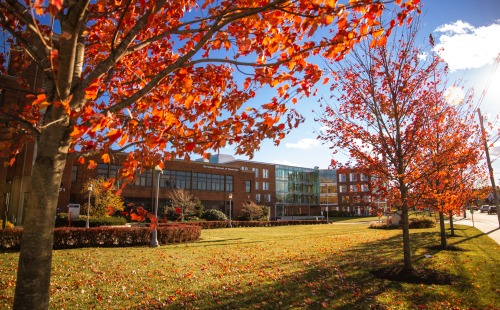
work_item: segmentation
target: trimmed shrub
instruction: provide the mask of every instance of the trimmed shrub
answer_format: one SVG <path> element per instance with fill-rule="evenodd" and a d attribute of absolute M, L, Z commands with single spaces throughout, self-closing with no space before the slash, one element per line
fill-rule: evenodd
<path fill-rule="evenodd" d="M 54 249 L 90 247 L 121 247 L 130 246 L 149 245 L 151 238 L 151 229 L 148 227 L 99 227 L 86 229 L 70 227 L 54 228 Z M 169 224 L 160 226 L 157 230 L 158 234 L 157 237 L 160 244 L 192 242 L 198 240 L 201 234 L 201 227 L 194 225 Z M 0 249 L 15 250 L 19 250 L 23 228 L 13 229 L 0 230 Z"/>
<path fill-rule="evenodd" d="M 431 228 L 436 226 L 436 221 L 434 218 L 430 217 L 418 217 L 416 218 L 410 218 L 409 223 L 409 228 Z"/>
<path fill-rule="evenodd" d="M 369 228 L 374 229 L 399 229 L 400 227 L 399 225 L 395 225 L 387 223 L 388 222 L 382 221 L 384 222 L 371 222 Z"/>
<path fill-rule="evenodd" d="M 326 220 L 317 220 L 319 221 L 311 220 L 295 220 L 291 221 L 232 221 L 232 228 L 243 227 L 264 227 L 277 226 L 300 225 L 308 225 L 327 224 Z M 185 225 L 194 225 L 199 226 L 204 229 L 228 228 L 228 221 L 204 221 L 202 222 L 190 222 Z M 183 225 L 183 222 L 178 224 Z M 164 223 L 159 225 L 165 225 Z"/>
<path fill-rule="evenodd" d="M 214 209 L 208 209 L 204 211 L 203 214 L 202 218 L 208 221 L 223 221 L 227 220 L 227 216 L 222 212 L 218 210 Z"/>
<path fill-rule="evenodd" d="M 409 221 L 409 229 L 427 228 L 431 228 L 436 226 L 436 222 L 434 218 L 428 217 L 419 217 L 415 218 L 410 218 Z M 385 222 L 371 222 L 369 228 L 378 229 L 392 229 L 401 228 L 401 223 L 400 225 L 396 225 L 390 224 L 384 221 Z"/>
<path fill-rule="evenodd" d="M 125 225 L 127 222 L 125 218 L 121 216 L 107 216 L 103 217 L 96 218 L 92 217 L 89 218 L 89 227 L 112 226 L 116 226 Z M 69 223 L 68 220 L 68 213 L 60 213 L 56 218 L 55 227 L 67 227 Z M 80 215 L 79 219 L 72 219 L 70 226 L 73 227 L 86 227 L 86 215 Z"/>
<path fill-rule="evenodd" d="M 7 250 L 19 250 L 20 246 L 21 237 L 23 229 L 21 228 L 10 228 L 8 229 L 0 229 L 0 249 Z"/>

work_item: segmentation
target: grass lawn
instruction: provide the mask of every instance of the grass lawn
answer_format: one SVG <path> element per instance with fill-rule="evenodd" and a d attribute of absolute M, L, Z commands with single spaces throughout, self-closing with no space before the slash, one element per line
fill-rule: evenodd
<path fill-rule="evenodd" d="M 458 237 L 450 238 L 449 243 L 461 251 L 438 251 L 430 249 L 439 243 L 438 229 L 412 230 L 411 239 L 415 267 L 434 269 L 455 276 L 452 285 L 438 285 L 414 284 L 386 280 L 375 277 L 371 271 L 384 267 L 399 265 L 402 261 L 401 231 L 397 230 L 371 230 L 364 224 L 347 224 L 335 223 L 330 225 L 317 225 L 203 230 L 201 241 L 195 243 L 163 246 L 156 248 L 143 247 L 129 248 L 94 248 L 54 251 L 50 307 L 54 309 L 315 309 L 368 309 L 375 305 L 384 305 L 391 309 L 497 309 L 500 305 L 500 246 L 476 229 L 468 226 L 457 226 Z M 18 253 L 0 253 L 0 309 L 12 308 Z"/>

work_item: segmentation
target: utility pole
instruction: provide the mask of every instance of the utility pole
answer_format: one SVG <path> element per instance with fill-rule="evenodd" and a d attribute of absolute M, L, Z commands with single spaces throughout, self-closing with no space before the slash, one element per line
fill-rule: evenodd
<path fill-rule="evenodd" d="M 499 223 L 499 228 L 500 226 L 500 212 L 498 209 L 498 197 L 494 178 L 493 169 L 491 163 L 489 152 L 488 143 L 486 139 L 486 134 L 483 123 L 483 118 L 481 114 L 479 107 L 477 111 L 478 113 L 480 123 L 482 140 L 483 141 L 486 157 L 489 173 L 492 188 L 494 201 L 494 204 L 497 208 L 497 215 Z"/>

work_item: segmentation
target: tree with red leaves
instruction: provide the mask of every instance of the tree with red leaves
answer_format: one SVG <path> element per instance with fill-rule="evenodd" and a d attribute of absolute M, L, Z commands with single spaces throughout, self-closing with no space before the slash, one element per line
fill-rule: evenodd
<path fill-rule="evenodd" d="M 98 155 L 107 163 L 116 151 L 134 149 L 123 165 L 121 177 L 130 182 L 138 169 L 150 169 L 158 164 L 162 168 L 171 158 L 188 158 L 192 153 L 207 156 L 208 152 L 233 143 L 238 154 L 251 155 L 264 139 L 272 139 L 276 144 L 302 120 L 292 107 L 300 97 L 314 94 L 314 84 L 320 80 L 321 71 L 311 60 L 318 54 L 336 61 L 342 59 L 363 37 L 370 36 L 375 45 L 383 45 L 386 37 L 396 24 L 402 24 L 410 12 L 418 9 L 418 0 L 389 2 L 378 0 L 352 1 L 342 4 L 335 1 L 286 0 L 178 1 L 115 0 L 83 1 L 40 0 L 32 1 L 1 0 L 0 5 L 0 28 L 11 36 L 8 40 L 14 53 L 0 57 L 0 71 L 5 74 L 8 62 L 21 70 L 34 63 L 42 75 L 43 86 L 28 80 L 21 81 L 27 89 L 36 89 L 30 102 L 24 106 L 4 105 L 0 111 L 0 156 L 12 156 L 28 141 L 37 141 L 36 159 L 33 166 L 32 182 L 40 185 L 33 189 L 27 208 L 19 262 L 14 309 L 48 309 L 54 216 L 62 173 L 68 156 L 77 156 L 82 164 L 89 155 Z M 387 8 L 393 9 L 394 19 L 385 26 L 378 19 Z M 257 94 L 263 89 L 274 91 L 274 96 L 260 99 Z M 89 169 L 97 166 L 94 160 L 87 160 Z"/>
<path fill-rule="evenodd" d="M 446 68 L 437 56 L 429 55 L 424 59 L 424 51 L 414 43 L 419 23 L 415 23 L 396 35 L 392 36 L 387 46 L 371 46 L 367 43 L 358 45 L 344 63 L 331 66 L 335 81 L 332 87 L 333 97 L 337 102 L 325 106 L 318 119 L 326 129 L 320 133 L 320 138 L 333 145 L 334 152 L 346 151 L 354 163 L 348 161 L 347 166 L 365 167 L 375 178 L 373 186 L 387 199 L 389 204 L 400 210 L 403 230 L 404 272 L 413 272 L 410 241 L 408 211 L 422 201 L 423 189 L 419 186 L 425 181 L 430 181 L 443 172 L 439 167 L 458 167 L 463 164 L 458 171 L 463 172 L 476 162 L 478 153 L 473 149 L 476 144 L 468 142 L 468 138 L 476 133 L 475 128 L 464 117 L 468 115 L 458 113 L 455 107 L 447 105 L 444 99 Z M 446 196 L 448 200 L 458 190 L 449 186 Z M 452 134 L 459 127 L 456 137 Z M 454 177 L 450 173 L 442 177 Z"/>

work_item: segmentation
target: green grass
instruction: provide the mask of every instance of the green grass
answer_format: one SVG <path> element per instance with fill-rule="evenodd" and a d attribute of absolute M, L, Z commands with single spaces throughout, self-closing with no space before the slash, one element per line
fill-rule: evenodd
<path fill-rule="evenodd" d="M 437 229 L 411 230 L 413 258 L 415 266 L 435 269 L 455 276 L 459 280 L 453 285 L 433 285 L 411 284 L 378 279 L 370 271 L 381 267 L 402 264 L 401 233 L 397 230 L 373 230 L 362 224 L 317 225 L 203 230 L 201 241 L 195 243 L 163 246 L 156 248 L 143 247 L 131 248 L 97 248 L 54 251 L 50 309 L 222 309 L 322 309 L 369 309 L 371 305 L 386 305 L 393 309 L 416 309 L 426 307 L 430 309 L 493 309 L 500 304 L 499 245 L 473 227 L 457 226 L 458 237 L 449 239 L 449 243 L 462 251 L 438 251 L 428 249 L 440 243 Z M 0 309 L 12 308 L 18 253 L 0 253 Z"/>

